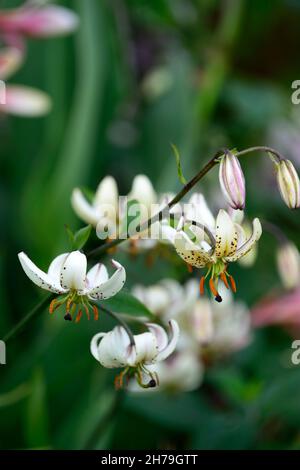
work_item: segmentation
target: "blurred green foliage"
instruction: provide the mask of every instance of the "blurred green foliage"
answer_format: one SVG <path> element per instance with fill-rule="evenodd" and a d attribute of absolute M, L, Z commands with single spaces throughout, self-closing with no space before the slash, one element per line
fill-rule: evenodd
<path fill-rule="evenodd" d="M 27 61 L 13 81 L 37 87 L 52 95 L 53 111 L 44 119 L 1 118 L 1 166 L 0 199 L 1 234 L 0 283 L 0 338 L 18 322 L 42 295 L 24 276 L 16 256 L 19 250 L 25 250 L 39 266 L 46 267 L 53 255 L 69 248 L 65 224 L 75 231 L 81 226 L 71 210 L 70 191 L 76 185 L 94 188 L 105 174 L 115 175 L 123 194 L 127 191 L 135 174 L 144 172 L 152 179 L 157 190 L 174 191 L 180 187 L 170 141 L 179 149 L 184 174 L 189 178 L 221 146 L 242 148 L 253 145 L 268 144 L 269 127 L 278 119 L 291 119 L 291 82 L 299 78 L 300 2 L 289 0 L 77 0 L 59 2 L 75 10 L 80 18 L 80 28 L 74 36 L 29 41 Z M 251 346 L 207 371 L 202 387 L 194 392 L 169 397 L 163 394 L 136 397 L 113 391 L 113 372 L 101 369 L 89 353 L 89 343 L 93 334 L 114 324 L 113 320 L 101 315 L 98 324 L 83 318 L 79 325 L 65 323 L 58 310 L 51 319 L 46 311 L 28 324 L 21 334 L 7 343 L 7 366 L 1 366 L 0 409 L 0 448 L 102 449 L 107 448 L 196 448 L 223 449 L 300 448 L 300 407 L 298 396 L 300 385 L 300 369 L 290 364 L 290 336 L 276 328 L 256 332 Z M 286 210 L 268 179 L 268 173 L 258 169 L 259 158 L 244 160 L 248 188 L 248 215 L 265 217 L 281 226 L 289 237 L 299 244 L 300 217 Z M 252 305 L 272 286 L 279 283 L 274 266 L 274 242 L 266 234 L 261 243 L 256 267 L 247 271 L 234 266 L 239 283 L 238 296 Z M 119 252 L 117 257 L 128 266 L 128 288 L 137 281 L 147 284 L 168 276 L 186 277 L 184 268 L 171 266 L 166 260 L 158 259 L 151 270 L 145 267 L 145 257 L 134 260 Z M 216 189 L 216 171 L 199 188 L 214 200 Z M 0 8 L 21 2 L 1 1 Z M 115 309 L 118 300 L 111 299 Z"/>

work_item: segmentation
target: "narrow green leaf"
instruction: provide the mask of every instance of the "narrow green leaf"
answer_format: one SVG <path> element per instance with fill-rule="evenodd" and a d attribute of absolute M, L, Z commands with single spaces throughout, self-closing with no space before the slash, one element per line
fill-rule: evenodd
<path fill-rule="evenodd" d="M 82 228 L 75 233 L 73 243 L 73 248 L 74 250 L 78 250 L 82 249 L 87 242 L 89 238 L 91 231 L 92 227 L 93 226 L 89 225 Z"/>
<path fill-rule="evenodd" d="M 135 316 L 146 316 L 150 318 L 154 318 L 154 314 L 141 302 L 135 297 L 124 289 L 113 297 L 103 302 L 105 307 L 111 310 L 116 313 L 122 313 Z"/>
<path fill-rule="evenodd" d="M 177 169 L 178 177 L 181 183 L 185 185 L 187 182 L 187 181 L 184 176 L 182 170 L 180 156 L 178 149 L 173 143 L 171 143 L 171 147 L 173 151 L 174 155 L 176 159 Z"/>

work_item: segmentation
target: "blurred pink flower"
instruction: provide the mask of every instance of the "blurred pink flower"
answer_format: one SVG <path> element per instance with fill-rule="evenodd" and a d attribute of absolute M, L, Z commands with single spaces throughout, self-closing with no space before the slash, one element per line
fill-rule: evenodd
<path fill-rule="evenodd" d="M 261 327 L 267 325 L 277 324 L 299 329 L 300 327 L 300 287 L 295 290 L 281 295 L 270 295 L 254 307 L 251 313 L 252 318 L 252 322 L 255 327 Z"/>
<path fill-rule="evenodd" d="M 41 37 L 57 36 L 58 35 L 67 34 L 75 30 L 78 25 L 78 17 L 75 13 L 68 9 L 60 6 L 52 5 L 33 5 L 29 3 L 26 3 L 19 8 L 8 10 L 4 10 L 0 11 L 0 28 L 1 34 L 8 35 L 8 37 L 18 36 Z"/>

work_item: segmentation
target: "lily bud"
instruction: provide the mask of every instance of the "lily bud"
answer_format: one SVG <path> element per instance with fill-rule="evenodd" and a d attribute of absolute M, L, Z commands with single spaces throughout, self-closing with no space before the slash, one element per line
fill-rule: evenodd
<path fill-rule="evenodd" d="M 282 159 L 276 164 L 277 170 L 277 180 L 279 188 L 282 198 L 286 204 L 290 209 L 295 209 L 300 207 L 300 184 L 298 175 L 292 162 L 288 160 Z"/>
<path fill-rule="evenodd" d="M 279 274 L 281 278 L 283 284 L 286 289 L 292 289 L 296 287 L 300 284 L 300 257 L 299 252 L 296 246 L 292 242 L 288 242 L 282 245 L 281 245 L 277 253 L 277 263 Z"/>
<path fill-rule="evenodd" d="M 225 155 L 222 159 L 220 163 L 219 172 L 219 179 L 221 188 L 224 195 L 230 206 L 234 209 L 244 209 L 245 205 L 245 181 L 243 172 L 238 158 L 232 153 L 230 151 L 226 151 Z"/>

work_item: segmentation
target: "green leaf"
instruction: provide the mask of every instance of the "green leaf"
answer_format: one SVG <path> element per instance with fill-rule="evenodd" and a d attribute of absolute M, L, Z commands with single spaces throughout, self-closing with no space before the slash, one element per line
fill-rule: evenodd
<path fill-rule="evenodd" d="M 146 316 L 150 318 L 155 318 L 154 314 L 141 302 L 134 296 L 124 289 L 123 289 L 113 297 L 103 302 L 105 307 L 111 310 L 116 313 L 122 313 L 135 316 Z"/>
<path fill-rule="evenodd" d="M 65 225 L 65 229 L 68 237 L 71 249 L 73 249 L 74 243 L 74 234 L 73 232 L 68 225 Z"/>
<path fill-rule="evenodd" d="M 171 143 L 171 146 L 174 153 L 174 155 L 176 159 L 177 169 L 178 177 L 181 183 L 185 185 L 187 182 L 187 181 L 184 176 L 182 170 L 180 156 L 178 149 L 175 145 Z"/>
<path fill-rule="evenodd" d="M 91 232 L 92 227 L 93 226 L 89 225 L 82 228 L 75 233 L 73 241 L 73 248 L 74 250 L 78 250 L 82 249 L 88 240 Z"/>

